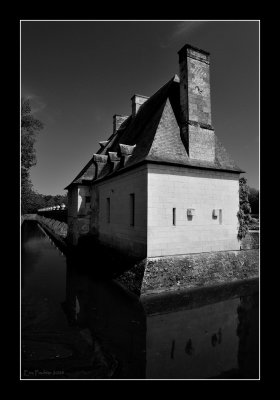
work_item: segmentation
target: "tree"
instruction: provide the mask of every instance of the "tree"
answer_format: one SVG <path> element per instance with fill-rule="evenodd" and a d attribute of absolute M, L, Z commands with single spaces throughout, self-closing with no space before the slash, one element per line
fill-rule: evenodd
<path fill-rule="evenodd" d="M 237 214 L 239 222 L 238 239 L 240 240 L 245 237 L 248 231 L 250 222 L 251 220 L 251 209 L 250 204 L 248 199 L 249 195 L 249 185 L 248 187 L 246 178 L 243 177 L 239 179 L 239 210 Z"/>
<path fill-rule="evenodd" d="M 66 200 L 65 202 L 66 195 L 44 195 L 39 193 L 35 191 L 31 187 L 27 197 L 26 195 L 27 201 L 27 207 L 25 213 L 37 213 L 38 210 L 43 208 L 55 206 L 60 205 L 63 203 L 67 206 Z"/>
<path fill-rule="evenodd" d="M 36 139 L 36 135 L 43 127 L 42 122 L 34 118 L 31 112 L 31 108 L 30 101 L 24 98 L 23 97 L 21 107 L 21 168 L 25 171 L 29 171 L 31 167 L 36 164 L 36 154 L 34 146 Z"/>
<path fill-rule="evenodd" d="M 28 174 L 23 175 L 23 173 L 22 172 L 21 181 L 21 213 L 23 214 L 30 213 L 30 209 L 32 208 L 33 200 L 33 193 L 32 184 Z"/>
<path fill-rule="evenodd" d="M 34 194 L 30 177 L 30 168 L 36 164 L 36 152 L 34 147 L 37 133 L 43 128 L 42 122 L 35 118 L 32 114 L 31 106 L 29 100 L 25 98 L 22 98 L 21 105 L 21 206 L 21 210 L 22 214 L 30 212 L 30 206 L 32 209 L 32 203 L 34 200 Z"/>
<path fill-rule="evenodd" d="M 37 134 L 43 127 L 42 122 L 35 118 L 32 113 L 30 102 L 28 99 L 22 98 L 21 105 L 21 210 L 22 214 L 29 213 L 36 213 L 38 209 L 59 205 L 63 203 L 67 206 L 67 195 L 44 195 L 34 191 L 30 176 L 30 170 L 32 166 L 36 165 L 36 156 L 35 145 Z"/>
<path fill-rule="evenodd" d="M 249 193 L 248 197 L 251 208 L 252 215 L 253 214 L 259 214 L 259 190 L 258 190 L 254 188 L 249 188 Z"/>

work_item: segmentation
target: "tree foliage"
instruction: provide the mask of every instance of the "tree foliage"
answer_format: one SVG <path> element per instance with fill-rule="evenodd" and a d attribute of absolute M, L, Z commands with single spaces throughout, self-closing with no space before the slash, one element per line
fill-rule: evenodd
<path fill-rule="evenodd" d="M 21 214 L 32 213 L 36 213 L 38 209 L 58 205 L 63 203 L 67 205 L 67 195 L 45 195 L 35 192 L 30 177 L 30 170 L 32 166 L 36 165 L 36 157 L 35 144 L 37 135 L 43 128 L 42 122 L 32 116 L 32 111 L 29 99 L 23 98 L 21 102 Z"/>
<path fill-rule="evenodd" d="M 29 197 L 28 208 L 27 214 L 28 213 L 36 213 L 38 209 L 59 205 L 63 203 L 67 206 L 67 194 L 63 195 L 46 195 L 40 194 L 34 191 L 33 190 Z"/>
<path fill-rule="evenodd" d="M 37 119 L 32 115 L 30 101 L 27 99 L 23 98 L 21 105 L 21 168 L 24 174 L 28 174 L 30 168 L 36 164 L 36 153 L 34 147 L 37 133 L 43 128 L 42 122 Z"/>
<path fill-rule="evenodd" d="M 249 188 L 249 193 L 248 198 L 250 205 L 252 214 L 259 214 L 259 190 L 258 190 L 254 188 Z"/>
<path fill-rule="evenodd" d="M 32 115 L 31 105 L 29 100 L 25 98 L 22 98 L 21 103 L 21 210 L 22 214 L 28 213 L 30 208 L 32 208 L 32 204 L 34 200 L 34 192 L 32 187 L 32 183 L 30 177 L 30 168 L 36 164 L 36 154 L 35 147 L 36 136 L 39 131 L 43 128 L 43 124 L 37 119 Z"/>
<path fill-rule="evenodd" d="M 240 240 L 245 237 L 248 231 L 250 222 L 251 220 L 251 209 L 249 201 L 249 185 L 248 187 L 246 178 L 243 177 L 239 179 L 239 210 L 237 215 L 238 217 L 239 222 L 238 239 Z"/>

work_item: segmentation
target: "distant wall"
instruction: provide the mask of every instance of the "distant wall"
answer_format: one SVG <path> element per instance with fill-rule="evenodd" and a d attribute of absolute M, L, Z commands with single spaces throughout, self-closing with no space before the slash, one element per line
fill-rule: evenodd
<path fill-rule="evenodd" d="M 62 222 L 67 223 L 67 213 L 68 213 L 67 209 L 63 209 L 65 210 L 54 210 L 48 211 L 38 212 L 38 215 L 49 219 L 56 220 Z"/>

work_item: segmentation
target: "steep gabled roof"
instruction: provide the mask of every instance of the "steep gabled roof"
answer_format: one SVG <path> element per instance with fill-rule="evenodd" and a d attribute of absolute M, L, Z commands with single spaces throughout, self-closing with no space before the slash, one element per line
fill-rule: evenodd
<path fill-rule="evenodd" d="M 185 166 L 236 172 L 239 173 L 243 172 L 230 157 L 215 135 L 215 161 L 211 162 L 196 160 L 189 158 L 187 151 L 181 138 L 180 129 L 180 92 L 179 77 L 175 75 L 140 107 L 136 115 L 128 117 L 117 132 L 108 138 L 108 143 L 104 146 L 103 142 L 97 154 L 106 154 L 114 152 L 119 154 L 120 150 L 120 144 L 133 146 L 136 145 L 132 154 L 124 165 L 120 163 L 113 171 L 109 162 L 106 164 L 98 178 L 98 181 L 106 176 L 111 176 L 121 169 L 124 170 L 145 161 L 161 163 L 168 163 Z M 74 183 L 80 182 L 93 179 L 94 167 L 92 159 L 77 176 L 67 188 Z"/>

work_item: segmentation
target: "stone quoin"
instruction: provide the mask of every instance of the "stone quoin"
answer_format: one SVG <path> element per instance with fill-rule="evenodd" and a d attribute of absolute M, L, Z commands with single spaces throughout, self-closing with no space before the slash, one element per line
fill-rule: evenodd
<path fill-rule="evenodd" d="M 240 244 L 238 240 L 239 178 L 242 171 L 230 157 L 216 136 L 212 123 L 210 91 L 210 56 L 208 52 L 196 48 L 187 44 L 179 52 L 179 77 L 176 75 L 150 97 L 136 95 L 132 97 L 132 108 L 130 116 L 113 115 L 112 135 L 108 138 L 100 138 L 100 148 L 77 176 L 66 188 L 68 192 L 68 239 L 75 246 L 82 236 L 92 236 L 101 243 L 127 254 L 144 258 L 208 252 L 240 250 Z"/>

